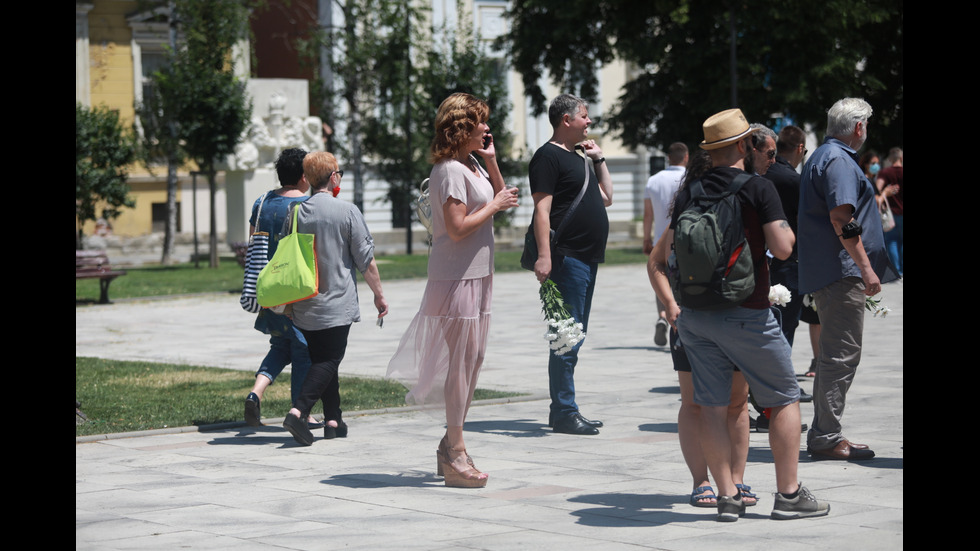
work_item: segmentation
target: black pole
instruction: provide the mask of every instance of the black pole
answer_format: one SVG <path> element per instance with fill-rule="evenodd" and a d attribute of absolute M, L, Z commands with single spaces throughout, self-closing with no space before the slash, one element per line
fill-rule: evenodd
<path fill-rule="evenodd" d="M 411 14 L 409 0 L 405 0 L 405 35 L 407 43 L 405 49 L 405 81 L 406 85 L 404 122 L 405 126 L 406 155 L 405 160 L 405 169 L 404 173 L 407 181 L 405 187 L 406 193 L 402 199 L 406 232 L 406 254 L 412 255 L 412 213 L 411 204 L 413 175 L 411 117 L 411 77 L 412 73 L 411 52 Z"/>
<path fill-rule="evenodd" d="M 196 171 L 191 171 L 192 181 L 192 206 L 193 214 L 192 218 L 193 226 L 194 252 L 194 264 L 195 268 L 199 268 L 199 243 L 197 223 L 197 177 L 200 172 Z"/>

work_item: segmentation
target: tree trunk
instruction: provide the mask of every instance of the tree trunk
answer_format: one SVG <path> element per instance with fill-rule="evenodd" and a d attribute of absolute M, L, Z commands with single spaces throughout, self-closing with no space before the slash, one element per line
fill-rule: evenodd
<path fill-rule="evenodd" d="M 168 161 L 167 178 L 167 216 L 165 224 L 165 234 L 161 259 L 161 264 L 168 265 L 174 262 L 173 258 L 177 220 L 177 188 L 178 184 L 177 179 L 177 163 L 173 160 Z"/>
<path fill-rule="evenodd" d="M 210 217 L 209 256 L 209 268 L 219 268 L 217 227 L 216 216 L 216 174 L 212 164 L 204 168 L 208 178 L 210 197 Z"/>

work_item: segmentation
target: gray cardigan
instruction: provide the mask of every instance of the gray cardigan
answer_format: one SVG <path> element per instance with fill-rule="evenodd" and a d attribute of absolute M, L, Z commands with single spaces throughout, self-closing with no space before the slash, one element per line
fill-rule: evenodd
<path fill-rule="evenodd" d="M 292 304 L 293 322 L 297 327 L 307 330 L 318 330 L 350 324 L 361 320 L 354 272 L 355 268 L 362 273 L 369 267 L 374 255 L 374 243 L 362 214 L 354 204 L 332 197 L 329 192 L 314 193 L 306 202 L 295 203 L 298 213 L 297 232 L 314 234 L 318 274 L 318 294 L 313 298 Z M 287 234 L 291 232 L 292 212 L 284 222 L 282 233 Z"/>

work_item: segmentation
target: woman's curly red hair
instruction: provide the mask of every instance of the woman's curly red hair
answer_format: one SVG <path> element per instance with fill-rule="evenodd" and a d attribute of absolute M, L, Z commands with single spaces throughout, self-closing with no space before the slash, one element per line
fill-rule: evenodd
<path fill-rule="evenodd" d="M 435 133 L 430 150 L 430 162 L 434 164 L 443 160 L 456 157 L 463 146 L 469 139 L 478 125 L 487 121 L 489 117 L 490 109 L 486 102 L 466 93 L 455 93 L 446 98 L 440 105 L 435 120 Z"/>

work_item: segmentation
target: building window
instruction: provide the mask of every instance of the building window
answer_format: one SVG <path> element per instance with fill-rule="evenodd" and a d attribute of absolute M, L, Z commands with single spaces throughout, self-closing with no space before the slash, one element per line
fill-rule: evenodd
<path fill-rule="evenodd" d="M 160 203 L 152 203 L 151 208 L 151 214 L 152 218 L 151 225 L 151 231 L 162 233 L 166 231 L 167 209 L 167 202 Z M 176 232 L 179 233 L 182 231 L 181 224 L 181 203 L 178 201 L 176 205 L 176 224 L 177 222 Z"/>
<path fill-rule="evenodd" d="M 138 13 L 128 17 L 127 20 L 132 31 L 132 50 L 134 74 L 134 90 L 136 102 L 140 103 L 148 94 L 149 78 L 156 71 L 166 66 L 167 62 L 167 49 L 169 45 L 169 13 L 167 7 L 159 7 L 153 10 Z"/>

